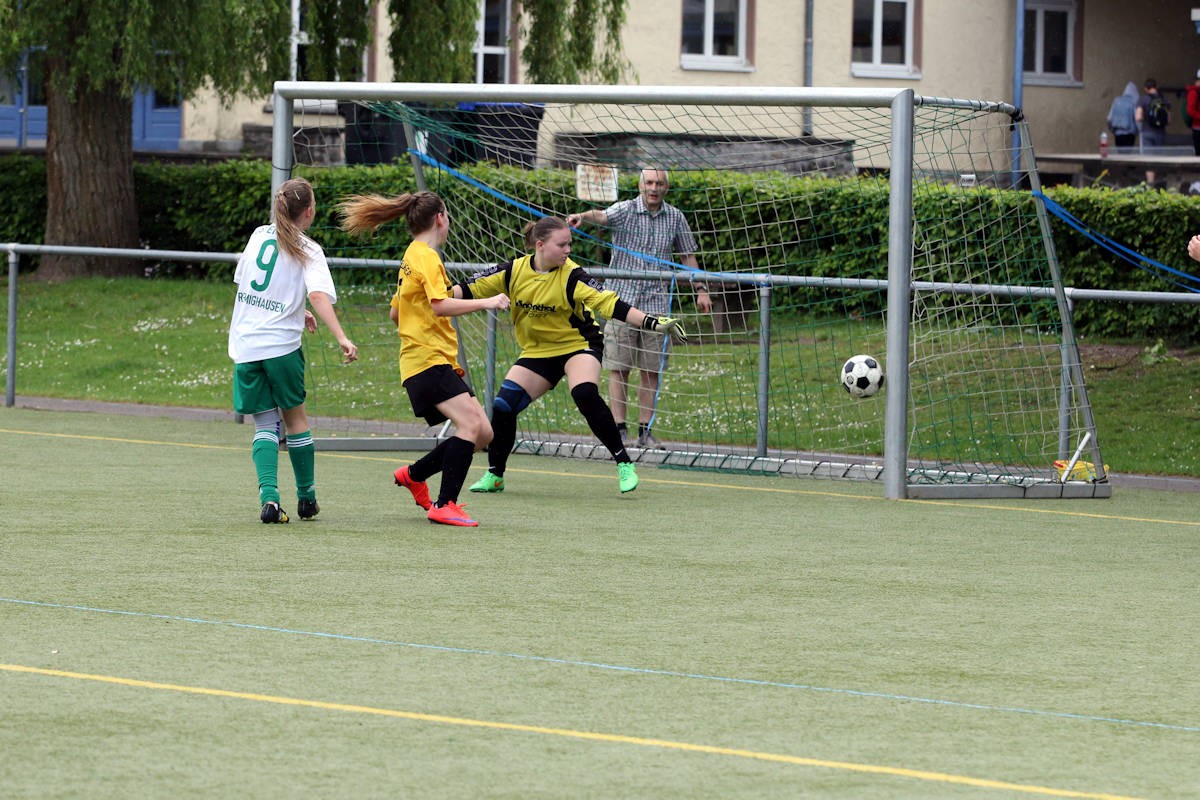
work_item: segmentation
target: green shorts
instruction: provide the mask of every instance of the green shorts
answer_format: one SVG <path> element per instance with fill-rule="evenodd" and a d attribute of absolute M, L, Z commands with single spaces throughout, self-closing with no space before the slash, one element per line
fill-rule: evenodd
<path fill-rule="evenodd" d="M 234 409 L 237 414 L 256 414 L 276 408 L 283 410 L 294 408 L 303 404 L 306 396 L 305 385 L 305 362 L 302 347 L 289 354 L 265 360 L 236 364 L 233 389 Z"/>

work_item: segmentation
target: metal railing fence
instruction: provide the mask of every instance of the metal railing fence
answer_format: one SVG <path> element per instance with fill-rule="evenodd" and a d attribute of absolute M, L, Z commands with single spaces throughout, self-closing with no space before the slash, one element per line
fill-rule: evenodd
<path fill-rule="evenodd" d="M 769 349 L 771 330 L 772 289 L 791 287 L 813 287 L 888 292 L 889 285 L 887 280 L 732 273 L 702 273 L 683 275 L 668 270 L 636 272 L 595 266 L 587 271 L 597 277 L 633 277 L 651 280 L 703 280 L 756 286 L 759 300 L 759 325 L 756 440 L 755 452 L 761 457 L 767 453 L 769 406 Z M 18 324 L 18 274 L 21 255 L 72 255 L 162 261 L 237 263 L 240 253 L 128 249 L 10 243 L 0 245 L 9 255 L 5 406 L 15 405 L 17 369 Z M 1200 305 L 1200 293 L 1181 292 L 1118 291 L 1067 287 L 1064 291 L 1070 310 L 1078 301 Z M 1003 297 L 1056 298 L 1056 289 L 1048 287 L 913 281 L 906 288 L 911 292 Z M 486 408 L 495 396 L 496 327 L 498 315 L 488 314 L 487 351 L 484 356 L 486 380 L 482 390 Z M 401 262 L 395 260 L 339 258 L 329 258 L 330 267 L 387 270 L 397 270 Z M 448 272 L 468 275 L 490 264 L 457 262 L 447 264 Z"/>

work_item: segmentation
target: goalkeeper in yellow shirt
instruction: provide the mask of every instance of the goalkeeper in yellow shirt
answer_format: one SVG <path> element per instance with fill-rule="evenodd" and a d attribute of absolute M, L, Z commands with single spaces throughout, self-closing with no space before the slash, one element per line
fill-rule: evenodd
<path fill-rule="evenodd" d="M 622 301 L 614 292 L 600 290 L 581 266 L 569 259 L 573 231 L 564 219 L 546 216 L 525 226 L 525 241 L 532 253 L 497 266 L 453 287 L 454 298 L 481 299 L 506 294 L 511 301 L 510 310 L 521 355 L 508 372 L 493 403 L 491 424 L 495 435 L 488 449 L 489 470 L 469 490 L 473 492 L 503 492 L 506 462 L 515 442 L 517 415 L 566 377 L 571 396 L 595 436 L 607 448 L 617 463 L 620 492 L 630 492 L 639 485 L 635 467 L 625 448 L 611 411 L 598 391 L 604 338 L 593 314 L 684 340 L 688 337 L 677 319 L 650 316 Z"/>

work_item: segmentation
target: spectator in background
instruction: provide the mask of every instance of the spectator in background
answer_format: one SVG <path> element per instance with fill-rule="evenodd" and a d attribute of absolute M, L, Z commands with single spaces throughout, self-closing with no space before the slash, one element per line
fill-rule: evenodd
<path fill-rule="evenodd" d="M 1115 98 L 1110 107 L 1107 119 L 1107 124 L 1114 134 L 1114 143 L 1116 147 L 1131 147 L 1136 143 L 1137 133 L 1137 127 L 1135 115 L 1139 97 L 1135 82 L 1129 81 L 1122 94 Z"/>
<path fill-rule="evenodd" d="M 1188 254 L 1191 258 L 1197 261 L 1200 261 L 1200 235 L 1195 235 L 1190 240 L 1187 248 Z"/>
<path fill-rule="evenodd" d="M 1196 80 L 1187 87 L 1187 93 L 1186 112 L 1192 135 L 1194 154 L 1200 157 L 1200 70 L 1197 70 Z"/>
<path fill-rule="evenodd" d="M 1135 118 L 1139 125 L 1143 147 L 1162 147 L 1165 143 L 1165 133 L 1170 120 L 1170 102 L 1159 92 L 1155 78 L 1147 78 L 1144 84 L 1146 95 L 1139 99 L 1135 113 Z M 1146 169 L 1146 184 L 1153 185 L 1155 181 L 1155 170 Z"/>
<path fill-rule="evenodd" d="M 670 186 L 667 170 L 646 167 L 640 174 L 638 197 L 615 203 L 604 209 L 595 209 L 568 216 L 567 223 L 576 229 L 584 222 L 611 228 L 614 248 L 611 267 L 635 270 L 663 270 L 662 262 L 670 262 L 677 255 L 680 263 L 694 271 L 699 271 L 694 236 L 682 212 L 664 200 Z M 670 339 L 663 333 L 648 331 L 610 319 L 604 330 L 604 366 L 610 370 L 609 401 L 623 439 L 628 439 L 626 420 L 628 384 L 631 371 L 639 369 L 637 446 L 656 450 L 662 445 L 650 432 L 661 375 L 667 363 Z M 670 312 L 672 285 L 670 280 L 641 280 L 623 278 L 607 280 L 604 287 L 652 317 L 666 316 Z M 697 310 L 708 314 L 712 306 L 706 283 L 695 283 Z"/>

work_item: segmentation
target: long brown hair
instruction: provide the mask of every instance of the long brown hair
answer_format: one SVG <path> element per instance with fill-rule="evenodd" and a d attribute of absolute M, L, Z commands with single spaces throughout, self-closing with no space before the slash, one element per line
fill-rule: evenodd
<path fill-rule="evenodd" d="M 531 251 L 536 249 L 536 243 L 545 240 L 556 231 L 570 228 L 569 224 L 561 218 L 552 216 L 547 216 L 528 222 L 523 229 L 525 244 Z"/>
<path fill-rule="evenodd" d="M 297 223 L 302 214 L 314 203 L 314 194 L 311 184 L 303 178 L 292 178 L 281 184 L 274 197 L 273 208 L 274 223 L 276 228 L 276 238 L 280 249 L 303 265 L 307 259 L 302 243 L 305 237 L 303 231 Z"/>
<path fill-rule="evenodd" d="M 380 195 L 354 195 L 336 205 L 342 219 L 341 228 L 348 232 L 358 234 L 373 231 L 386 222 L 404 216 L 409 230 L 414 235 L 419 234 L 433 226 L 437 214 L 445 212 L 445 204 L 437 194 L 428 191 L 388 197 Z"/>

